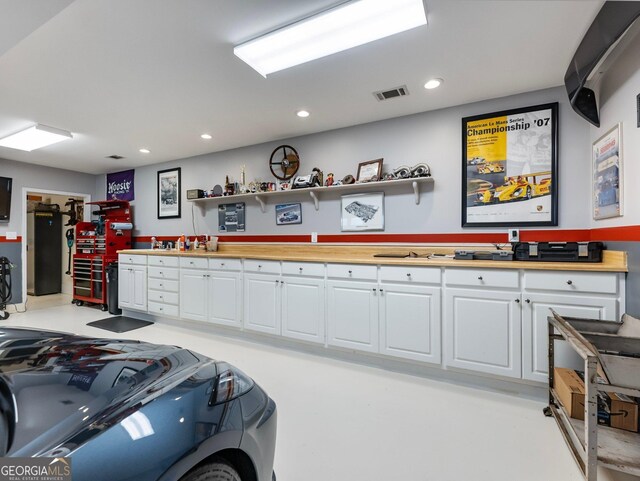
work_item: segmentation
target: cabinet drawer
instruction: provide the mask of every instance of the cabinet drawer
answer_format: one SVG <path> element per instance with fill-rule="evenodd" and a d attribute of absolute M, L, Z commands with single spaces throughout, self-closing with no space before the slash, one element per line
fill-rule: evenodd
<path fill-rule="evenodd" d="M 167 304 L 178 305 L 179 300 L 179 296 L 177 293 L 149 290 L 148 293 L 148 301 L 151 302 L 165 303 Z"/>
<path fill-rule="evenodd" d="M 123 254 L 119 254 L 119 263 L 124 264 L 147 265 L 147 255 Z"/>
<path fill-rule="evenodd" d="M 606 272 L 605 273 L 566 271 L 527 271 L 524 275 L 524 281 L 525 289 L 535 289 L 568 292 L 593 292 L 611 294 L 617 294 L 617 274 Z"/>
<path fill-rule="evenodd" d="M 238 271 L 242 270 L 242 263 L 240 259 L 218 258 L 213 259 L 209 259 L 209 269 L 215 270 L 228 271 Z"/>
<path fill-rule="evenodd" d="M 439 268 L 426 268 L 412 267 L 390 266 L 380 266 L 380 277 L 381 281 L 396 282 L 426 283 L 439 284 L 441 283 L 441 272 Z"/>
<path fill-rule="evenodd" d="M 355 279 L 377 280 L 377 266 L 373 265 L 360 265 L 338 264 L 327 264 L 327 271 L 328 277 L 334 278 Z"/>
<path fill-rule="evenodd" d="M 324 264 L 320 263 L 298 262 L 283 262 L 282 267 L 282 273 L 285 275 L 295 275 L 319 277 L 324 277 L 325 273 L 325 268 Z"/>
<path fill-rule="evenodd" d="M 487 269 L 462 269 L 450 268 L 445 271 L 446 285 L 454 285 L 480 287 L 519 288 L 519 271 L 515 269 L 513 270 Z"/>
<path fill-rule="evenodd" d="M 177 305 L 169 305 L 161 303 L 153 302 L 148 302 L 148 311 L 151 313 L 173 317 L 179 317 L 179 309 Z"/>
<path fill-rule="evenodd" d="M 165 279 L 172 279 L 176 280 L 179 279 L 179 270 L 175 268 L 169 268 L 152 266 L 148 268 L 148 275 L 150 278 Z"/>
<path fill-rule="evenodd" d="M 180 268 L 199 269 L 208 269 L 208 258 L 184 257 L 180 257 Z"/>
<path fill-rule="evenodd" d="M 281 274 L 281 269 L 280 262 L 276 261 L 272 261 L 256 260 L 249 259 L 244 262 L 244 271 L 263 273 L 274 274 Z"/>
<path fill-rule="evenodd" d="M 154 278 L 148 278 L 148 285 L 149 289 L 160 291 L 169 292 L 179 292 L 179 281 L 175 280 L 169 280 Z"/>
<path fill-rule="evenodd" d="M 171 256 L 148 256 L 148 266 L 173 267 L 179 267 L 179 258 Z"/>

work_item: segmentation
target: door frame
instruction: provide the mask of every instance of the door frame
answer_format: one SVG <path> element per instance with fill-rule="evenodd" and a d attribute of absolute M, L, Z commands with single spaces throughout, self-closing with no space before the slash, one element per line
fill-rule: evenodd
<path fill-rule="evenodd" d="M 27 211 L 27 193 L 34 193 L 49 194 L 83 198 L 84 206 L 83 220 L 90 218 L 90 208 L 87 204 L 91 201 L 91 194 L 61 191 L 23 186 L 22 189 L 22 222 L 21 231 L 22 239 L 21 246 L 22 278 L 22 301 L 19 305 L 21 309 L 25 309 L 27 298 Z"/>

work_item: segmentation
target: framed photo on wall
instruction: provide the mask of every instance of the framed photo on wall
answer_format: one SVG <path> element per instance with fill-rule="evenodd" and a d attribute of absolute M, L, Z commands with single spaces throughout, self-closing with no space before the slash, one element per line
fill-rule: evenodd
<path fill-rule="evenodd" d="M 181 168 L 173 168 L 157 172 L 157 215 L 158 219 L 181 218 Z"/>
<path fill-rule="evenodd" d="M 384 230 L 384 192 L 347 195 L 342 196 L 341 201 L 341 223 L 342 231 L 367 231 Z"/>
<path fill-rule="evenodd" d="M 462 227 L 501 227 L 558 226 L 558 194 L 557 171 L 558 133 L 558 102 L 462 118 Z"/>
<path fill-rule="evenodd" d="M 593 143 L 592 149 L 593 201 L 593 218 L 596 220 L 623 215 L 622 191 L 623 179 L 622 175 L 621 134 L 622 127 L 619 123 Z"/>
<path fill-rule="evenodd" d="M 279 225 L 302 224 L 302 211 L 300 203 L 291 203 L 289 204 L 278 204 L 275 206 L 276 220 L 276 224 Z"/>

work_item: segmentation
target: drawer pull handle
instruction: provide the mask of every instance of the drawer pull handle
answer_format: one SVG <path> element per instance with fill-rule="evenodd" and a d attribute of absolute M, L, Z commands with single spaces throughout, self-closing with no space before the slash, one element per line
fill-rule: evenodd
<path fill-rule="evenodd" d="M 261 269 L 262 267 L 262 265 L 258 265 L 258 269 Z"/>
<path fill-rule="evenodd" d="M 159 284 L 160 287 L 164 287 L 163 286 L 162 282 L 161 284 Z"/>
<path fill-rule="evenodd" d="M 573 284 L 572 280 L 568 280 L 567 283 L 568 285 L 572 285 Z"/>
<path fill-rule="evenodd" d="M 162 294 L 161 296 L 159 296 L 160 299 L 164 299 L 163 298 Z"/>
<path fill-rule="evenodd" d="M 409 279 L 411 277 L 411 273 L 407 273 L 406 275 Z"/>
<path fill-rule="evenodd" d="M 221 267 L 224 267 L 225 265 L 225 263 L 221 263 Z"/>
<path fill-rule="evenodd" d="M 299 271 L 302 272 L 303 270 L 302 266 L 301 268 L 300 266 Z"/>
<path fill-rule="evenodd" d="M 349 270 L 348 273 L 349 274 L 351 275 L 352 274 L 352 270 Z"/>
<path fill-rule="evenodd" d="M 519 304 L 520 303 L 520 299 L 515 299 L 515 302 Z"/>
<path fill-rule="evenodd" d="M 279 280 L 275 280 L 276 285 L 279 284 L 280 281 Z"/>
<path fill-rule="evenodd" d="M 380 293 L 383 293 L 383 289 L 381 288 L 379 289 Z"/>
<path fill-rule="evenodd" d="M 189 262 L 191 263 L 189 264 L 194 265 L 194 262 L 192 261 Z"/>
<path fill-rule="evenodd" d="M 531 300 L 530 302 L 530 299 L 525 299 L 525 302 L 528 304 L 530 304 Z"/>
<path fill-rule="evenodd" d="M 483 281 L 483 276 L 478 276 L 478 278 L 476 278 L 480 281 Z"/>

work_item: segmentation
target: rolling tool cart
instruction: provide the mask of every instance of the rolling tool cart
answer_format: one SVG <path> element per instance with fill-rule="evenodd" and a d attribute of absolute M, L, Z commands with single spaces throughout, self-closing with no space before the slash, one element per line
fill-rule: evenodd
<path fill-rule="evenodd" d="M 132 223 L 129 202 L 117 200 L 108 200 L 87 203 L 100 209 L 91 213 L 98 218 L 89 222 L 80 222 L 76 224 L 75 229 L 76 252 L 73 256 L 73 303 L 79 306 L 89 303 L 100 305 L 104 312 L 108 309 L 106 270 L 108 264 L 117 261 L 117 250 L 132 248 Z"/>
<path fill-rule="evenodd" d="M 598 394 L 620 395 L 636 397 L 640 396 L 640 337 L 624 337 L 619 333 L 625 323 L 635 321 L 627 316 L 623 316 L 623 322 L 580 319 L 560 316 L 552 310 L 553 315 L 548 317 L 549 357 L 549 405 L 544 411 L 545 415 L 554 417 L 574 457 L 587 481 L 596 481 L 598 465 L 637 476 L 640 475 L 640 433 L 598 425 Z M 571 406 L 563 405 L 554 378 L 554 340 L 565 340 L 584 359 L 584 398 L 578 399 L 585 420 L 576 419 L 570 415 Z"/>

